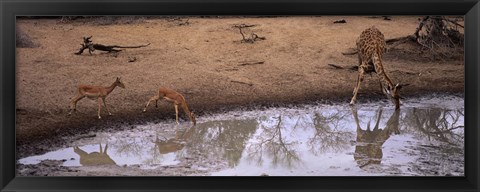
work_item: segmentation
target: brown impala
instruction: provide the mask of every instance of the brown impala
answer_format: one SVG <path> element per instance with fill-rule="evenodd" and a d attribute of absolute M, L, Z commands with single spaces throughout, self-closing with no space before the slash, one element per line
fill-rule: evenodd
<path fill-rule="evenodd" d="M 106 104 L 105 100 L 108 95 L 118 86 L 122 88 L 125 88 L 125 86 L 119 77 L 117 77 L 115 82 L 110 86 L 106 87 L 101 86 L 85 85 L 79 85 L 78 87 L 78 91 L 76 97 L 73 98 L 70 103 L 70 110 L 69 115 L 73 112 L 71 111 L 76 111 L 76 105 L 78 101 L 86 97 L 93 100 L 97 99 L 98 103 L 98 118 L 101 119 L 100 113 L 101 109 L 102 101 L 105 107 L 105 108 L 109 114 L 110 115 L 112 115 L 109 111 Z"/>
<path fill-rule="evenodd" d="M 158 95 L 151 97 L 144 107 L 143 112 L 145 112 L 150 102 L 155 101 L 156 107 L 158 107 L 158 100 L 163 99 L 173 103 L 174 105 L 175 110 L 176 114 L 176 123 L 179 124 L 178 121 L 178 106 L 180 105 L 185 113 L 190 119 L 195 126 L 196 122 L 195 114 L 188 109 L 187 103 L 184 97 L 179 93 L 171 89 L 163 87 L 162 86 L 159 90 Z"/>

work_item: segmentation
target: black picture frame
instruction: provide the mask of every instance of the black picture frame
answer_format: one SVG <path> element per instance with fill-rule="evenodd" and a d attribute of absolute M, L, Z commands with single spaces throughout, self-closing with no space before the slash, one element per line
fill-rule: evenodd
<path fill-rule="evenodd" d="M 0 185 L 1 191 L 170 191 L 244 191 L 248 190 L 265 191 L 428 191 L 479 191 L 479 185 L 479 113 L 479 68 L 480 4 L 478 0 L 323 0 L 220 0 L 107 0 L 103 1 L 89 0 L 14 0 L 0 0 L 1 21 L 0 30 L 1 43 L 0 50 L 1 67 L 0 82 L 0 139 Z M 15 157 L 15 16 L 79 15 L 465 15 L 465 133 L 465 177 L 459 177 L 15 177 Z"/>

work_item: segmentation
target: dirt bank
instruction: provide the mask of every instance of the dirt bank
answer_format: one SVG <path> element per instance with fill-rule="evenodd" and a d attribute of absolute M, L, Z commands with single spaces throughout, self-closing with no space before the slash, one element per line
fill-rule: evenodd
<path fill-rule="evenodd" d="M 343 66 L 354 66 L 357 62 L 357 55 L 341 55 L 355 46 L 355 41 L 362 30 L 373 25 L 380 29 L 387 39 L 405 36 L 413 33 L 418 24 L 418 17 L 393 17 L 389 21 L 380 17 L 360 17 L 325 16 L 315 17 L 233 18 L 192 18 L 181 20 L 150 18 L 124 24 L 104 24 L 85 19 L 62 22 L 58 19 L 17 19 L 17 27 L 31 37 L 37 48 L 17 48 L 16 136 L 18 157 L 47 150 L 51 146 L 65 142 L 65 137 L 76 137 L 96 129 L 116 129 L 122 125 L 132 125 L 149 121 L 155 122 L 176 117 L 171 104 L 159 103 L 159 109 L 152 107 L 145 113 L 141 112 L 146 100 L 155 94 L 159 86 L 168 86 L 184 94 L 191 108 L 201 119 L 204 114 L 224 111 L 239 107 L 269 106 L 322 101 L 349 102 L 357 76 L 356 72 L 331 68 L 328 64 L 335 64 Z M 411 44 L 403 44 L 390 49 L 384 57 L 384 66 L 394 81 L 411 84 L 402 90 L 402 96 L 407 97 L 438 92 L 462 93 L 464 89 L 464 75 L 463 56 L 439 60 L 428 57 L 428 52 L 422 53 L 419 48 Z M 98 120 L 96 114 L 97 102 L 85 99 L 78 102 L 77 113 L 67 117 L 68 103 L 75 96 L 77 84 L 110 85 L 117 77 L 122 77 L 127 89 L 116 88 L 106 100 L 113 116 L 102 113 L 104 118 Z M 138 45 L 150 43 L 146 48 L 126 49 L 116 54 L 97 51 L 90 55 L 87 51 L 80 55 L 76 55 L 83 37 L 91 35 L 94 42 L 109 45 Z M 366 77 L 359 94 L 358 103 L 369 99 L 384 98 L 379 90 L 377 78 L 373 75 Z M 254 33 L 267 39 L 251 43 L 241 43 L 242 37 L 235 24 L 256 25 L 244 30 L 247 34 Z M 334 24 L 339 19 L 346 19 L 346 23 Z"/>

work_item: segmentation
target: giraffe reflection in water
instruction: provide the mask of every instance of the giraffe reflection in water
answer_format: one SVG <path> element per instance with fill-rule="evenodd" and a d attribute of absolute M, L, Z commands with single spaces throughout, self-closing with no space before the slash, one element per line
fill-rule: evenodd
<path fill-rule="evenodd" d="M 399 128 L 399 124 L 400 110 L 396 110 L 391 116 L 382 130 L 380 127 L 380 122 L 383 113 L 383 109 L 381 108 L 378 109 L 377 119 L 375 125 L 372 130 L 370 127 L 370 122 L 368 122 L 366 130 L 361 129 L 360 121 L 358 117 L 357 109 L 352 105 L 352 113 L 354 117 L 357 128 L 356 130 L 357 134 L 356 142 L 357 142 L 355 149 L 354 158 L 360 168 L 364 168 L 369 165 L 380 164 L 383 156 L 382 145 L 389 139 L 392 134 L 400 134 Z"/>
<path fill-rule="evenodd" d="M 100 145 L 99 152 L 96 152 L 88 153 L 78 147 L 77 146 L 73 148 L 75 153 L 79 155 L 80 157 L 80 164 L 84 166 L 106 165 L 116 165 L 115 161 L 111 159 L 109 155 L 107 154 L 108 144 L 106 144 L 104 150 L 102 150 L 102 146 L 100 142 L 99 147 Z"/>

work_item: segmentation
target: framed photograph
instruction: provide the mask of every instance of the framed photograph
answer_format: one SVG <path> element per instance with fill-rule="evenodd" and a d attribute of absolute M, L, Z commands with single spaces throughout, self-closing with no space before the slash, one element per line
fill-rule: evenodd
<path fill-rule="evenodd" d="M 20 1 L 1 1 L 1 87 L 0 106 L 1 112 L 0 191 L 209 191 L 213 190 L 322 191 L 478 191 L 478 137 L 478 77 L 479 18 L 480 6 L 477 0 L 459 2 L 454 0 L 427 1 L 276 1 L 217 1 L 213 0 L 145 1 L 118 0 L 97 2 L 80 0 L 64 1 Z"/>

